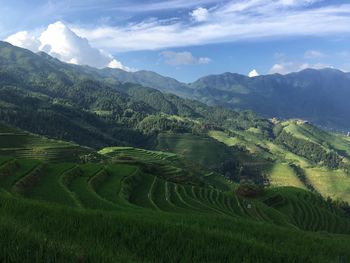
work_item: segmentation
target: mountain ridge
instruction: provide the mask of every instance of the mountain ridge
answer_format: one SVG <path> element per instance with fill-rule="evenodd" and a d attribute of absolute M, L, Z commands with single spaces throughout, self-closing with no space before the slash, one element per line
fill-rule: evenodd
<path fill-rule="evenodd" d="M 162 79 L 161 75 L 147 71 L 140 71 L 133 73 L 122 72 L 130 77 L 128 78 L 119 76 L 113 73 L 113 77 L 120 81 L 133 82 L 145 86 L 157 89 L 166 93 L 173 93 L 179 96 L 197 100 L 211 106 L 221 106 L 236 110 L 251 110 L 265 117 L 294 118 L 302 118 L 313 122 L 318 125 L 328 129 L 333 129 L 345 132 L 350 129 L 350 120 L 346 117 L 350 114 L 345 97 L 350 97 L 350 74 L 336 69 L 326 68 L 324 69 L 308 69 L 283 75 L 279 74 L 263 75 L 251 78 L 240 74 L 227 72 L 222 74 L 214 74 L 202 77 L 191 83 L 182 83 L 168 77 Z M 152 74 L 156 74 L 158 81 L 152 78 Z"/>

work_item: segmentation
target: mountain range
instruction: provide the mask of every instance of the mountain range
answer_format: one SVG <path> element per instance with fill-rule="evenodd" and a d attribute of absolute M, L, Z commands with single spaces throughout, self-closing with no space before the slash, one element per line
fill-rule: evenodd
<path fill-rule="evenodd" d="M 236 126 L 247 125 L 248 119 L 255 120 L 248 125 L 256 125 L 259 121 L 257 117 L 247 113 L 240 113 L 221 108 L 213 108 L 196 101 L 181 98 L 172 94 L 164 94 L 158 90 L 131 83 L 123 83 L 114 78 L 106 76 L 104 72 L 115 72 L 73 65 L 64 63 L 44 53 L 35 54 L 25 49 L 15 47 L 5 42 L 0 42 L 0 120 L 6 123 L 31 132 L 56 138 L 75 142 L 79 144 L 96 148 L 112 145 L 152 146 L 153 139 L 151 131 L 158 129 L 171 129 L 171 127 L 179 126 L 183 129 L 192 129 L 194 124 L 164 117 L 164 115 L 176 115 L 182 117 L 198 118 L 213 125 L 224 126 Z M 263 125 L 268 126 L 266 120 L 262 120 Z"/>
<path fill-rule="evenodd" d="M 319 70 L 307 69 L 297 72 L 284 75 L 278 74 L 259 76 L 251 78 L 243 75 L 232 73 L 205 76 L 191 83 L 183 83 L 171 78 L 162 76 L 156 73 L 149 71 L 128 72 L 116 69 L 105 69 L 98 72 L 101 77 L 117 79 L 122 82 L 128 82 L 137 83 L 143 86 L 154 88 L 166 93 L 173 93 L 182 97 L 198 100 L 210 106 L 221 106 L 236 110 L 250 110 L 270 118 L 275 117 L 284 119 L 293 118 L 301 118 L 312 122 L 326 129 L 346 132 L 350 127 L 348 100 L 350 96 L 350 74 L 334 69 L 327 68 Z"/>

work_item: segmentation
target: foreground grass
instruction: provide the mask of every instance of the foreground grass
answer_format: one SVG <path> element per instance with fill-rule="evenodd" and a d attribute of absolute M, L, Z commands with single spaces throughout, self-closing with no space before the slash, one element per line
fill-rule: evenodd
<path fill-rule="evenodd" d="M 126 212 L 122 210 L 114 213 L 74 209 L 51 205 L 47 205 L 10 197 L 1 196 L 0 216 L 0 261 L 5 262 L 112 262 L 348 262 L 350 258 L 350 236 L 307 232 L 274 226 L 267 223 L 261 223 L 246 219 L 201 215 L 172 215 L 143 210 Z"/>

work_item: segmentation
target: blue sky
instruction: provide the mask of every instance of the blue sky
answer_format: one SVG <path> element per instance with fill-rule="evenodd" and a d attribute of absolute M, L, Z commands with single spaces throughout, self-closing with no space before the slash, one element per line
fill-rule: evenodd
<path fill-rule="evenodd" d="M 101 68 L 107 66 L 129 70 L 152 70 L 164 75 L 174 77 L 185 82 L 190 82 L 204 75 L 231 72 L 247 74 L 254 69 L 261 74 L 278 73 L 284 74 L 310 67 L 314 68 L 333 67 L 350 72 L 350 1 L 330 0 L 228 0 L 224 1 L 204 0 L 169 0 L 165 1 L 145 0 L 114 1 L 110 0 L 91 1 L 74 0 L 49 1 L 45 0 L 19 1 L 0 0 L 0 38 L 16 45 L 36 51 L 42 50 L 66 62 L 78 64 L 85 64 Z"/>

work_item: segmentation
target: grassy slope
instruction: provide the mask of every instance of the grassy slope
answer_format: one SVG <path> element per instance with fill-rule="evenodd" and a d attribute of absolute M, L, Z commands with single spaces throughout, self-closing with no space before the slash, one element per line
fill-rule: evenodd
<path fill-rule="evenodd" d="M 316 168 L 310 168 L 304 169 L 308 179 L 312 184 L 318 192 L 325 196 L 329 196 L 333 198 L 340 198 L 350 203 L 350 176 L 341 170 L 331 170 L 324 168 L 314 167 Z"/>
<path fill-rule="evenodd" d="M 288 164 L 282 163 L 276 163 L 271 170 L 269 175 L 270 177 L 269 178 L 271 181 L 272 186 L 292 186 L 305 189 L 304 185 L 299 179 L 293 170 Z"/>
<path fill-rule="evenodd" d="M 81 211 L 20 201 L 12 198 L 4 198 L 4 205 L 0 207 L 1 214 L 0 223 L 0 230 L 2 238 L 0 242 L 0 259 L 5 262 L 12 261 L 26 261 L 75 262 L 79 261 L 88 262 L 197 262 L 336 262 L 341 258 L 346 263 L 350 258 L 349 250 L 350 240 L 348 236 L 319 233 L 304 232 L 290 228 L 281 228 L 269 224 L 235 218 L 228 218 L 219 216 L 197 215 L 196 216 L 163 214 L 149 211 L 145 213 L 104 213 L 89 211 Z"/>
<path fill-rule="evenodd" d="M 336 262 L 340 257 L 345 262 L 350 259 L 350 254 L 347 249 L 350 244 L 350 236 L 316 232 L 305 232 L 297 229 L 316 230 L 325 230 L 337 233 L 350 233 L 350 220 L 345 218 L 339 211 L 332 211 L 313 194 L 292 188 L 277 188 L 270 190 L 263 196 L 258 199 L 240 199 L 231 192 L 222 192 L 212 188 L 180 185 L 161 180 L 151 175 L 136 173 L 137 168 L 133 165 L 119 163 L 107 166 L 108 173 L 98 179 L 92 188 L 87 184 L 100 170 L 102 165 L 94 164 L 80 166 L 81 172 L 71 180 L 69 184 L 58 184 L 59 179 L 72 164 L 49 164 L 43 177 L 28 188 L 30 200 L 1 194 L 0 219 L 0 261 L 57 261 L 74 262 L 79 261 L 132 262 L 254 262 Z M 69 208 L 73 203 L 70 198 L 63 198 L 68 191 L 80 201 L 81 206 Z M 35 191 L 40 200 L 46 199 L 50 204 L 31 200 Z M 26 165 L 26 161 L 20 161 L 20 171 Z M 0 188 L 5 186 L 0 181 Z"/>
<path fill-rule="evenodd" d="M 127 160 L 103 167 L 99 164 L 77 165 L 71 163 L 47 164 L 38 178 L 29 173 L 40 164 L 32 160 L 17 160 L 18 165 L 5 175 L 0 172 L 1 217 L 0 222 L 0 261 L 63 261 L 67 262 L 86 261 L 157 262 L 162 261 L 183 262 L 340 262 L 350 261 L 350 254 L 347 249 L 350 245 L 349 235 L 340 235 L 335 233 L 350 233 L 350 220 L 311 193 L 293 188 L 274 188 L 258 199 L 242 199 L 233 194 L 234 185 L 214 174 L 207 174 L 203 186 L 191 186 L 189 176 L 180 184 L 161 179 L 151 174 L 143 173 L 137 162 L 158 163 L 171 179 L 174 168 L 169 164 L 179 162 L 179 157 L 173 154 L 130 148 L 116 148 L 102 149 L 101 153 L 111 156 L 117 153 L 134 155 L 138 162 Z M 210 139 L 189 135 L 182 137 L 166 134 L 164 140 L 169 146 L 192 159 L 204 154 L 200 162 L 208 162 L 211 155 L 218 162 L 232 156 L 232 152 L 223 144 Z M 276 163 L 269 172 L 276 186 L 285 184 L 302 187 L 293 170 L 285 163 Z M 271 151 L 255 136 L 259 131 L 250 131 L 245 142 L 258 143 L 258 150 Z M 25 191 L 16 192 L 15 184 L 22 180 L 27 179 L 29 175 L 34 178 L 25 185 Z M 330 191 L 346 191 L 338 182 Z M 316 189 L 321 192 L 323 180 L 317 180 Z M 67 175 L 72 167 L 77 168 L 68 181 Z M 230 139 L 219 133 L 216 138 Z M 330 232 L 305 232 L 301 230 Z M 8 159 L 2 158 L 4 164 Z M 311 178 L 316 176 L 307 174 Z"/>

